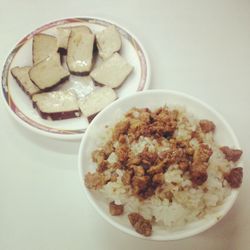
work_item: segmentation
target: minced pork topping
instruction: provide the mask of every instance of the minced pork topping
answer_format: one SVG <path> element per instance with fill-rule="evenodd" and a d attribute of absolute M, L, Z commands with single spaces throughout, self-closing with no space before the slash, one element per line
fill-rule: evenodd
<path fill-rule="evenodd" d="M 151 197 L 156 193 L 161 193 L 161 187 L 165 182 L 164 175 L 168 170 L 169 167 L 175 165 L 192 183 L 194 189 L 206 182 L 208 177 L 207 171 L 210 158 L 214 151 L 203 139 L 206 134 L 215 132 L 216 128 L 215 124 L 211 121 L 207 120 L 201 120 L 197 123 L 190 136 L 183 138 L 178 135 L 178 119 L 179 111 L 176 109 L 171 109 L 163 107 L 156 110 L 152 111 L 147 108 L 134 108 L 127 112 L 122 120 L 117 123 L 112 130 L 112 135 L 108 141 L 101 147 L 92 153 L 92 159 L 97 165 L 96 172 L 85 174 L 85 185 L 90 189 L 97 190 L 109 182 L 116 182 L 118 176 L 117 169 L 123 170 L 123 174 L 121 178 L 123 184 L 129 188 L 131 193 L 141 201 L 145 200 Z M 137 232 L 146 236 L 151 236 L 151 223 L 140 215 L 135 213 L 129 215 L 129 220 Z M 155 150 L 146 145 L 137 155 L 132 148 L 141 138 L 149 138 L 156 141 L 160 145 L 168 144 L 167 149 L 159 151 Z M 232 188 L 238 188 L 241 184 L 243 175 L 242 168 L 236 168 L 224 173 L 224 178 Z M 236 162 L 240 157 L 243 151 L 236 149 L 232 149 L 226 146 L 219 148 L 228 161 Z M 123 205 L 110 202 L 110 213 L 115 216 L 123 214 Z M 172 195 L 171 190 L 163 195 L 171 202 Z M 108 176 L 104 174 L 107 169 L 110 173 Z M 115 160 L 111 161 L 109 159 L 115 156 Z M 194 139 L 197 143 L 196 147 L 193 143 Z"/>

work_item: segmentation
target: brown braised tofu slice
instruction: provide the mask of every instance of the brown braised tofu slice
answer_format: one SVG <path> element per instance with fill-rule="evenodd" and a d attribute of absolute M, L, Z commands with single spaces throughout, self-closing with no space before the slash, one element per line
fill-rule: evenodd
<path fill-rule="evenodd" d="M 99 53 L 99 54 L 103 59 L 107 59 L 109 57 L 115 52 L 119 51 L 121 47 L 122 44 L 120 34 L 112 24 L 102 31 L 96 34 L 97 45 Z"/>
<path fill-rule="evenodd" d="M 46 119 L 57 120 L 67 119 L 77 117 L 79 117 L 81 113 L 79 109 L 76 96 L 73 92 L 69 91 L 51 91 L 53 92 L 49 92 L 37 94 L 33 95 L 32 99 L 34 106 L 39 112 L 42 118 Z"/>
<path fill-rule="evenodd" d="M 63 54 L 66 54 L 67 50 L 69 37 L 72 30 L 78 31 L 82 31 L 82 32 L 91 34 L 91 31 L 87 26 L 81 25 L 77 26 L 65 27 L 58 27 L 57 30 L 57 43 L 59 52 Z"/>
<path fill-rule="evenodd" d="M 30 78 L 35 85 L 40 89 L 44 91 L 48 90 L 61 83 L 62 83 L 68 79 L 70 75 L 68 71 L 63 68 L 60 62 L 60 57 L 58 53 L 54 53 L 42 61 L 36 64 L 30 69 L 29 74 Z"/>
<path fill-rule="evenodd" d="M 67 52 L 67 56 L 66 60 L 69 71 L 73 74 L 80 75 L 85 75 L 90 71 L 92 67 L 93 55 L 93 51 L 95 38 L 94 34 L 91 33 L 87 30 L 83 31 L 85 30 L 80 29 L 76 30 L 72 29 L 74 30 L 71 30 L 70 35 L 68 41 Z"/>
<path fill-rule="evenodd" d="M 11 69 L 11 73 L 12 75 L 15 79 L 19 85 L 24 91 L 26 93 L 30 96 L 39 92 L 40 92 L 40 90 L 30 79 L 29 74 L 29 70 L 32 68 L 28 66 L 24 66 L 26 67 L 15 67 Z"/>
<path fill-rule="evenodd" d="M 106 86 L 104 87 L 98 88 L 88 95 L 83 99 L 79 101 L 79 106 L 84 116 L 89 117 L 90 117 L 97 114 L 99 112 L 109 104 L 114 101 L 117 97 L 115 91 L 111 88 Z"/>
<path fill-rule="evenodd" d="M 36 34 L 33 38 L 32 50 L 33 56 L 33 63 L 35 64 L 43 60 L 49 56 L 51 54 L 52 54 L 57 51 L 58 47 L 57 46 L 57 41 L 56 37 L 46 34 L 42 34 Z"/>
<path fill-rule="evenodd" d="M 113 55 L 103 62 L 90 73 L 90 75 L 97 83 L 102 84 L 108 86 L 112 88 L 116 88 L 120 86 L 128 76 L 131 72 L 133 68 L 130 64 L 128 64 L 126 60 L 117 53 L 114 53 Z"/>

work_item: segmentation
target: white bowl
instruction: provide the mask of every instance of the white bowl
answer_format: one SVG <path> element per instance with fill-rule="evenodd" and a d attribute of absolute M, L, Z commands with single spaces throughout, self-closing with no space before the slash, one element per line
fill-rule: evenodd
<path fill-rule="evenodd" d="M 91 156 L 91 152 L 97 147 L 106 125 L 113 124 L 119 120 L 126 111 L 133 107 L 146 107 L 153 109 L 167 104 L 169 106 L 176 105 L 186 107 L 187 111 L 195 115 L 196 118 L 200 119 L 205 118 L 213 121 L 216 125 L 216 129 L 215 138 L 218 143 L 222 145 L 228 145 L 236 148 L 240 148 L 238 141 L 233 131 L 230 126 L 221 115 L 209 106 L 196 98 L 179 92 L 164 90 L 150 90 L 134 94 L 130 96 L 120 99 L 109 106 L 96 116 L 95 118 L 88 128 L 82 140 L 80 145 L 78 163 L 81 181 L 82 181 L 85 194 L 90 202 L 95 208 L 99 214 L 111 224 L 122 231 L 136 237 L 145 238 L 134 231 L 127 218 L 110 216 L 108 209 L 108 204 L 102 196 L 93 192 L 86 188 L 83 182 L 84 176 L 87 172 L 95 170 L 95 166 L 92 161 Z M 147 239 L 154 240 L 175 240 L 184 238 L 198 234 L 209 228 L 215 224 L 226 215 L 232 206 L 236 199 L 238 194 L 238 190 L 232 190 L 230 195 L 225 200 L 219 211 L 213 214 L 209 217 L 187 225 L 174 231 L 158 230 L 153 229 L 153 233 L 151 237 L 147 237 Z"/>
<path fill-rule="evenodd" d="M 56 31 L 57 27 L 65 27 L 81 25 L 86 25 L 94 32 L 99 32 L 109 25 L 114 25 L 120 33 L 122 41 L 122 47 L 120 53 L 134 68 L 132 72 L 123 84 L 116 91 L 119 98 L 129 95 L 137 91 L 142 91 L 148 88 L 151 73 L 149 60 L 146 51 L 136 37 L 124 28 L 114 22 L 95 17 L 74 17 L 54 21 L 46 24 L 38 28 L 20 40 L 20 42 L 15 46 L 6 59 L 2 73 L 2 84 L 1 89 L 3 98 L 7 108 L 16 121 L 30 130 L 35 132 L 41 135 L 53 138 L 69 140 L 76 139 L 80 139 L 88 126 L 87 118 L 82 116 L 77 118 L 55 121 L 46 120 L 41 118 L 37 111 L 32 107 L 32 103 L 30 99 L 20 88 L 12 76 L 10 70 L 16 66 L 23 66 L 32 65 L 32 44 L 33 36 L 41 32 L 56 36 Z M 82 95 L 87 95 L 92 89 L 89 87 L 83 87 L 81 77 L 77 77 L 71 76 L 67 82 L 57 87 L 64 89 L 73 89 Z"/>

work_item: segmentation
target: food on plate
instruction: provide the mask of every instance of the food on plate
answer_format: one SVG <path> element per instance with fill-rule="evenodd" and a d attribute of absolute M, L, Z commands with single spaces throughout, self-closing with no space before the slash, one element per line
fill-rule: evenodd
<path fill-rule="evenodd" d="M 110 215 L 127 217 L 135 231 L 145 236 L 151 235 L 155 226 L 169 230 L 174 229 L 210 216 L 214 216 L 214 212 L 218 211 L 233 188 L 240 188 L 243 177 L 243 171 L 238 162 L 243 151 L 236 149 L 232 149 L 225 146 L 221 147 L 215 140 L 216 126 L 211 120 L 198 120 L 191 114 L 181 107 L 169 107 L 165 106 L 154 110 L 146 108 L 132 108 L 118 121 L 113 125 L 105 128 L 106 137 L 101 140 L 99 145 L 92 153 L 92 160 L 95 164 L 93 171 L 85 174 L 84 181 L 87 188 L 102 195 L 109 204 Z"/>
<path fill-rule="evenodd" d="M 69 70 L 72 74 L 81 75 L 85 75 L 90 71 L 92 67 L 93 55 L 93 50 L 94 46 L 95 36 L 93 33 L 88 31 L 88 29 L 84 31 L 80 29 L 78 30 L 73 30 L 75 29 L 71 30 L 68 42 L 67 55 L 66 62 L 67 60 L 67 65 Z"/>
<path fill-rule="evenodd" d="M 56 37 L 46 34 L 40 33 L 35 35 L 34 34 L 33 40 L 32 51 L 33 59 L 33 63 L 35 64 L 43 60 L 49 56 L 51 54 L 52 54 L 57 51 L 58 47 L 57 46 L 57 41 Z"/>
<path fill-rule="evenodd" d="M 59 54 L 55 52 L 49 56 L 45 59 L 36 64 L 30 69 L 29 74 L 30 78 L 35 85 L 40 89 L 44 91 L 46 91 L 62 83 L 68 79 L 70 75 L 68 71 L 62 66 L 60 62 L 60 58 Z"/>
<path fill-rule="evenodd" d="M 68 46 L 68 42 L 71 31 L 73 30 L 77 31 L 77 30 L 84 33 L 90 33 L 91 35 L 91 31 L 88 27 L 83 25 L 78 25 L 80 26 L 64 27 L 58 27 L 57 30 L 57 45 L 60 53 L 65 54 L 66 54 Z"/>
<path fill-rule="evenodd" d="M 90 73 L 90 75 L 97 83 L 109 86 L 112 88 L 116 88 L 120 86 L 128 76 L 131 72 L 133 68 L 124 58 L 117 53 L 114 53 L 112 56 L 107 59 L 97 67 Z"/>
<path fill-rule="evenodd" d="M 199 123 L 200 127 L 202 131 L 202 132 L 206 133 L 210 132 L 214 132 L 215 128 L 215 124 L 211 121 L 207 120 L 201 120 Z"/>
<path fill-rule="evenodd" d="M 129 220 L 131 224 L 138 233 L 143 235 L 147 237 L 152 235 L 152 226 L 150 221 L 143 218 L 145 217 L 142 216 L 138 213 L 130 213 L 128 216 Z"/>
<path fill-rule="evenodd" d="M 111 25 L 102 31 L 97 33 L 96 35 L 97 45 L 99 53 L 100 56 L 104 59 L 105 59 L 111 56 L 114 52 L 118 52 L 120 50 L 121 46 L 121 39 L 120 34 L 116 29 L 114 25 Z"/>
<path fill-rule="evenodd" d="M 224 146 L 219 149 L 224 153 L 225 157 L 227 160 L 235 162 L 238 161 L 242 154 L 242 151 L 241 150 L 229 148 L 228 146 Z"/>
<path fill-rule="evenodd" d="M 229 173 L 226 173 L 224 177 L 232 188 L 239 188 L 242 182 L 243 176 L 243 169 L 241 167 L 237 167 L 232 169 L 231 169 Z"/>
<path fill-rule="evenodd" d="M 115 91 L 111 88 L 107 86 L 97 88 L 83 99 L 79 101 L 79 105 L 82 112 L 84 116 L 88 117 L 91 120 L 93 117 L 95 115 L 112 102 L 117 98 Z"/>
<path fill-rule="evenodd" d="M 88 188 L 97 190 L 98 189 L 102 187 L 106 182 L 104 174 L 96 173 L 87 173 L 85 177 L 85 184 Z"/>
<path fill-rule="evenodd" d="M 23 90 L 31 97 L 35 94 L 41 94 L 34 96 L 45 106 L 44 101 L 51 103 L 64 96 L 62 91 L 75 89 L 78 107 L 72 111 L 67 111 L 66 116 L 64 109 L 59 113 L 64 115 L 55 114 L 41 110 L 39 105 L 35 105 L 43 119 L 51 118 L 53 120 L 77 117 L 82 113 L 90 122 L 94 116 L 110 103 L 117 99 L 117 93 L 112 89 L 120 86 L 132 71 L 132 66 L 121 56 L 116 52 L 120 50 L 122 44 L 120 34 L 112 24 L 100 32 L 96 33 L 97 39 L 95 39 L 95 35 L 90 28 L 84 25 L 76 26 L 61 26 L 56 29 L 56 36 L 42 33 L 38 33 L 33 36 L 32 47 L 32 53 L 33 65 L 22 67 L 16 66 L 11 69 L 12 75 Z M 98 45 L 99 55 L 94 52 Z M 100 88 L 99 84 L 106 85 Z M 50 94 L 46 92 L 52 91 Z M 56 90 L 60 92 L 53 92 Z M 81 112 L 78 112 L 80 108 Z"/>
<path fill-rule="evenodd" d="M 15 67 L 11 69 L 11 73 L 12 75 L 16 80 L 19 85 L 24 91 L 26 93 L 30 96 L 39 92 L 40 92 L 40 90 L 30 79 L 29 74 L 29 70 L 32 68 L 28 66 L 24 66 L 26 67 Z"/>
<path fill-rule="evenodd" d="M 124 206 L 122 205 L 118 205 L 114 203 L 116 202 L 110 202 L 109 205 L 109 210 L 111 215 L 113 216 L 117 216 L 123 214 L 123 212 Z"/>
<path fill-rule="evenodd" d="M 76 95 L 71 91 L 51 91 L 53 92 L 42 93 L 36 94 L 32 96 L 32 99 L 34 107 L 38 110 L 42 117 L 42 118 L 47 119 L 56 120 L 67 119 L 75 117 L 79 117 L 81 113 L 78 106 Z"/>

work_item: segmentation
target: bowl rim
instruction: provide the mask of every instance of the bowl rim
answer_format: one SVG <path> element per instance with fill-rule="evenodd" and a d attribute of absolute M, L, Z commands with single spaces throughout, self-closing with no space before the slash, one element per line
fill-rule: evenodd
<path fill-rule="evenodd" d="M 124 31 L 128 34 L 136 41 L 140 48 L 145 59 L 145 63 L 147 70 L 144 86 L 141 90 L 136 90 L 135 93 L 144 91 L 148 89 L 150 84 L 151 76 L 151 65 L 148 54 L 145 48 L 140 41 L 137 36 L 135 36 L 133 32 L 131 32 L 126 28 L 115 21 L 95 15 L 91 16 L 87 15 L 85 16 L 81 16 L 67 17 L 55 19 L 46 22 L 41 24 L 36 28 L 29 32 L 23 35 L 21 39 L 20 39 L 13 45 L 11 50 L 7 54 L 3 62 L 1 74 L 1 88 L 0 86 L 1 97 L 6 108 L 13 118 L 20 124 L 27 129 L 35 133 L 45 137 L 50 138 L 64 140 L 80 140 L 85 133 L 86 129 L 78 133 L 55 133 L 44 130 L 34 126 L 30 124 L 25 121 L 14 112 L 8 102 L 5 95 L 6 95 L 5 85 L 3 84 L 5 76 L 9 71 L 7 69 L 10 64 L 9 60 L 11 55 L 12 55 L 17 47 L 27 38 L 28 38 L 34 34 L 41 31 L 41 29 L 45 28 L 50 25 L 54 24 L 61 25 L 60 22 L 68 20 L 79 20 L 83 19 L 96 20 L 112 24 Z M 73 131 L 78 131 L 77 129 Z"/>
<path fill-rule="evenodd" d="M 163 236 L 155 236 L 145 237 L 137 233 L 133 228 L 129 229 L 123 226 L 114 220 L 113 221 L 112 216 L 107 216 L 103 210 L 99 208 L 99 207 L 92 197 L 91 192 L 84 184 L 83 177 L 83 170 L 82 168 L 84 144 L 88 137 L 89 132 L 94 124 L 110 109 L 114 106 L 119 106 L 120 102 L 127 102 L 125 101 L 136 97 L 139 95 L 145 95 L 149 94 L 162 93 L 181 96 L 190 100 L 202 106 L 217 117 L 223 124 L 226 128 L 230 134 L 234 143 L 235 147 L 241 148 L 238 140 L 233 130 L 229 124 L 221 114 L 212 107 L 196 97 L 185 93 L 173 90 L 161 89 L 154 89 L 152 90 L 146 90 L 142 92 L 138 92 L 128 96 L 121 98 L 104 109 L 95 117 L 93 121 L 87 129 L 82 139 L 79 147 L 78 156 L 78 166 L 80 181 L 82 185 L 84 195 L 86 195 L 87 199 L 101 216 L 112 225 L 117 228 L 121 231 L 137 238 L 156 241 L 168 241 L 184 239 L 189 237 L 194 236 L 207 230 L 224 218 L 234 204 L 237 198 L 239 193 L 239 189 L 232 189 L 230 195 L 227 197 L 230 197 L 230 201 L 227 207 L 223 207 L 224 213 L 220 218 L 210 218 L 208 222 L 198 228 L 191 229 L 190 231 L 181 233 L 177 236 L 173 237 L 167 234 Z"/>

